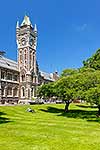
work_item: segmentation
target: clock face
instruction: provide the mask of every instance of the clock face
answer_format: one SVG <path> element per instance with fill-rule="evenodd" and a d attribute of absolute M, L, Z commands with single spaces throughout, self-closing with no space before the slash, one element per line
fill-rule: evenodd
<path fill-rule="evenodd" d="M 26 42 L 25 38 L 23 38 L 22 37 L 21 42 L 23 46 L 27 43 Z"/>

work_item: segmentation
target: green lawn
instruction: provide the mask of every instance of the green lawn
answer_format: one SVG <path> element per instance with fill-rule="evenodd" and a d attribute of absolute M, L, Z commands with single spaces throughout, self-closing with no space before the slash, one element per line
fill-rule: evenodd
<path fill-rule="evenodd" d="M 71 104 L 69 113 L 65 114 L 63 110 L 64 106 L 63 104 L 50 104 L 46 105 L 37 105 L 31 106 L 35 111 L 35 113 L 31 113 L 26 111 L 26 109 L 30 106 L 0 106 L 0 150 L 100 150 L 100 119 L 96 117 L 97 110 L 96 108 L 92 108 L 88 106 Z"/>

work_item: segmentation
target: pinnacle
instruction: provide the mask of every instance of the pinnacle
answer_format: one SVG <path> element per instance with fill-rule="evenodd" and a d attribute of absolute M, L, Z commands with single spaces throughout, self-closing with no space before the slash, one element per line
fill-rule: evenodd
<path fill-rule="evenodd" d="M 28 25 L 32 27 L 32 25 L 30 19 L 26 14 L 24 17 L 24 19 L 21 25 L 21 26 Z"/>

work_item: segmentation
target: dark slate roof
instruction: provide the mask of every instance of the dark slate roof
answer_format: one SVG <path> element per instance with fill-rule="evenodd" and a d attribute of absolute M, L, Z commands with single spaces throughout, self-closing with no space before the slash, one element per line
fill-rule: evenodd
<path fill-rule="evenodd" d="M 17 62 L 10 59 L 6 58 L 2 56 L 0 56 L 0 67 L 1 67 L 12 70 L 17 71 L 18 71 L 18 63 Z"/>

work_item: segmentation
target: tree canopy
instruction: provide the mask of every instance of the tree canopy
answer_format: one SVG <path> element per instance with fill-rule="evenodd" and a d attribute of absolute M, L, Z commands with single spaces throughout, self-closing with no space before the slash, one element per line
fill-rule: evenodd
<path fill-rule="evenodd" d="M 100 48 L 93 56 L 85 61 L 84 60 L 84 65 L 82 68 L 76 69 L 66 69 L 62 71 L 60 78 L 56 81 L 52 83 L 47 84 L 42 86 L 41 87 L 39 90 L 39 95 L 41 96 L 50 97 L 54 96 L 60 99 L 61 99 L 66 102 L 65 112 L 66 111 L 68 111 L 68 107 L 70 103 L 71 102 L 76 99 L 80 99 L 88 102 L 92 104 L 96 104 L 98 106 L 99 110 L 99 116 L 100 114 Z"/>
<path fill-rule="evenodd" d="M 78 69 L 66 69 L 62 71 L 61 76 L 61 77 L 68 76 L 78 73 Z"/>
<path fill-rule="evenodd" d="M 100 70 L 100 49 L 98 49 L 94 55 L 91 55 L 93 56 L 89 58 L 85 61 L 83 61 L 84 67 L 94 68 L 96 70 Z"/>

